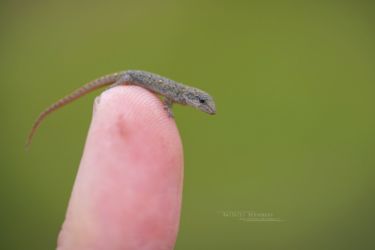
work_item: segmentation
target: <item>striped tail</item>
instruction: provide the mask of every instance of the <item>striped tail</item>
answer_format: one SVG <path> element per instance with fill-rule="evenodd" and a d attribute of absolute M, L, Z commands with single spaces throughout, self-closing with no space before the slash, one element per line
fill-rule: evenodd
<path fill-rule="evenodd" d="M 40 114 L 34 123 L 32 128 L 28 136 L 27 141 L 25 147 L 28 148 L 32 141 L 33 136 L 40 125 L 45 118 L 47 116 L 56 110 L 70 103 L 84 95 L 85 95 L 99 88 L 112 84 L 118 80 L 120 76 L 120 73 L 115 73 L 113 74 L 107 75 L 87 83 L 83 86 L 70 94 L 59 100 L 50 106 L 41 113 Z"/>

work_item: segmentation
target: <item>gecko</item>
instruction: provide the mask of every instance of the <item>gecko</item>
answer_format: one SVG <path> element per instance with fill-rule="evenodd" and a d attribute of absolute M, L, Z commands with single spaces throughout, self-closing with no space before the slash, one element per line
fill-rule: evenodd
<path fill-rule="evenodd" d="M 202 90 L 180 83 L 156 74 L 139 70 L 128 70 L 106 75 L 89 82 L 51 105 L 41 112 L 34 123 L 26 141 L 26 148 L 28 148 L 32 141 L 34 135 L 43 120 L 50 114 L 69 103 L 95 90 L 105 86 L 109 86 L 109 88 L 122 85 L 133 85 L 142 87 L 150 91 L 163 97 L 163 106 L 169 117 L 173 118 L 172 105 L 175 103 L 191 106 L 211 115 L 216 114 L 216 108 L 214 100 L 210 95 Z"/>

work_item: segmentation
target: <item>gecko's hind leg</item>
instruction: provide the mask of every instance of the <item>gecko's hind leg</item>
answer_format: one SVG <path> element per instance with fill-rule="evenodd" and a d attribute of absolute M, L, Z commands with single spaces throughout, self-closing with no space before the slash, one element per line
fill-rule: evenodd
<path fill-rule="evenodd" d="M 124 73 L 118 80 L 105 89 L 106 90 L 107 90 L 114 87 L 122 85 L 129 85 L 131 80 L 129 75 L 126 73 Z"/>
<path fill-rule="evenodd" d="M 164 97 L 163 102 L 164 111 L 165 109 L 168 115 L 168 117 L 172 118 L 174 117 L 172 109 L 173 103 L 174 102 L 170 99 L 166 97 Z"/>

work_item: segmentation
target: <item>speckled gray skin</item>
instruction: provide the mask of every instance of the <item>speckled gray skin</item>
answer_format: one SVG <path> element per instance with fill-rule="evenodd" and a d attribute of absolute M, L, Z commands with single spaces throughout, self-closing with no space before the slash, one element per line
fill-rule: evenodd
<path fill-rule="evenodd" d="M 210 95 L 205 92 L 201 90 L 178 83 L 170 79 L 160 76 L 156 74 L 143 71 L 135 70 L 130 70 L 120 73 L 121 77 L 116 82 L 113 86 L 120 85 L 135 85 L 143 87 L 155 93 L 162 95 L 164 98 L 164 104 L 167 110 L 169 115 L 172 116 L 171 105 L 174 103 L 185 105 L 189 105 L 209 114 L 215 114 L 216 110 L 214 102 Z"/>
<path fill-rule="evenodd" d="M 94 90 L 105 86 L 132 85 L 140 86 L 164 97 L 163 104 L 169 116 L 173 118 L 173 114 L 171 108 L 174 102 L 184 105 L 189 105 L 209 114 L 215 114 L 216 112 L 215 104 L 211 96 L 207 93 L 201 90 L 182 84 L 161 76 L 149 72 L 137 70 L 129 70 L 121 72 L 110 74 L 97 79 L 90 82 L 53 104 L 41 113 L 35 122 L 29 134 L 26 146 L 30 144 L 37 129 L 46 116 L 54 111 L 67 104 Z"/>

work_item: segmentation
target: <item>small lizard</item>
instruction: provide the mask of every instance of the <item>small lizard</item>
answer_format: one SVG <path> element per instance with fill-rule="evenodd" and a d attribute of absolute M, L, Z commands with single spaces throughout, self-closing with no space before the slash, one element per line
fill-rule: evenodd
<path fill-rule="evenodd" d="M 114 87 L 121 85 L 133 85 L 140 86 L 164 97 L 163 102 L 164 109 L 167 111 L 169 117 L 173 117 L 172 108 L 173 103 L 178 103 L 184 105 L 189 105 L 209 114 L 215 114 L 216 112 L 215 104 L 212 97 L 207 93 L 199 89 L 188 86 L 149 72 L 137 70 L 129 70 L 107 75 L 87 83 L 80 88 L 51 105 L 40 114 L 36 120 L 27 138 L 26 147 L 29 146 L 37 129 L 46 116 L 65 105 L 96 89 L 106 86 Z"/>

